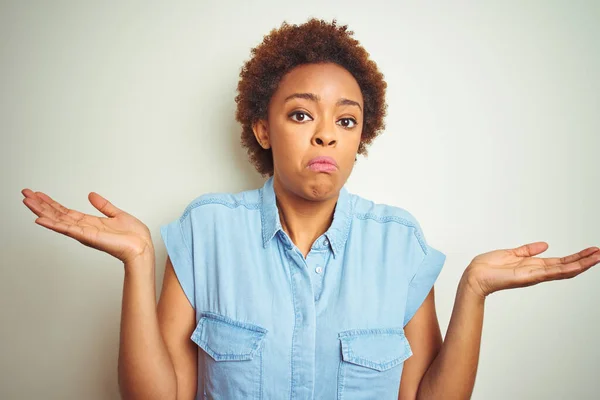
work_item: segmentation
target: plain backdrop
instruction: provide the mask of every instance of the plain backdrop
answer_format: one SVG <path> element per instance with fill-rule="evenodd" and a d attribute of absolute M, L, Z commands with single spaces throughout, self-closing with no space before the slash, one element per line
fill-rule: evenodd
<path fill-rule="evenodd" d="M 232 192 L 259 187 L 264 181 L 248 162 L 239 142 L 240 127 L 234 119 L 236 87 L 241 66 L 264 35 L 284 22 L 302 23 L 312 16 L 346 23 L 379 66 L 388 84 L 387 129 L 358 163 L 347 184 L 348 190 L 373 200 L 406 208 L 419 220 L 429 243 L 449 256 L 436 285 L 436 304 L 443 334 L 447 330 L 459 278 L 473 257 L 483 252 L 543 240 L 551 246 L 543 256 L 563 256 L 600 243 L 600 167 L 597 161 L 600 144 L 600 3 L 596 1 L 392 2 L 374 0 L 334 2 L 244 1 L 135 2 L 127 1 L 22 1 L 0 3 L 0 168 L 1 174 L 0 399 L 117 399 L 117 361 L 123 265 L 116 259 L 33 223 L 35 216 L 22 202 L 22 188 L 43 191 L 70 208 L 100 216 L 86 198 L 94 190 L 143 221 L 151 230 L 157 253 L 157 292 L 161 285 L 166 255 L 158 227 L 176 218 L 193 198 L 207 192 Z M 600 266 L 576 278 L 495 293 L 487 299 L 480 362 L 473 399 L 595 399 L 600 397 L 600 289 Z"/>

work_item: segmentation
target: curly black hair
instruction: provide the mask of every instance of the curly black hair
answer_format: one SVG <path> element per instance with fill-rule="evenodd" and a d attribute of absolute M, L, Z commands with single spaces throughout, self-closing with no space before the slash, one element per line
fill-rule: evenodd
<path fill-rule="evenodd" d="M 254 135 L 252 126 L 256 121 L 267 118 L 268 104 L 282 77 L 293 68 L 302 64 L 331 62 L 340 65 L 351 73 L 356 80 L 362 92 L 364 103 L 364 121 L 358 153 L 367 155 L 367 147 L 384 128 L 384 119 L 386 112 L 385 93 L 387 85 L 375 62 L 369 59 L 369 54 L 352 36 L 355 32 L 349 31 L 347 25 L 338 26 L 335 18 L 331 23 L 318 19 L 312 18 L 301 25 L 291 25 L 284 21 L 280 28 L 272 30 L 269 34 L 264 36 L 263 42 L 251 50 L 251 58 L 242 67 L 237 88 L 238 93 L 235 99 L 237 105 L 236 120 L 242 124 L 241 143 L 247 150 L 249 158 L 260 174 L 269 176 L 273 175 L 273 161 L 271 149 L 263 149 L 258 143 Z"/>

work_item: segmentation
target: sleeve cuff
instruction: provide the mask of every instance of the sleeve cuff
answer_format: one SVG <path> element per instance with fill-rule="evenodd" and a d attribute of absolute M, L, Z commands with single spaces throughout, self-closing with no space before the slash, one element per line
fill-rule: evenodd
<path fill-rule="evenodd" d="M 194 281 L 194 272 L 191 252 L 185 241 L 180 221 L 178 219 L 168 224 L 160 226 L 160 232 L 168 254 L 179 282 L 186 296 L 195 310 Z"/>
<path fill-rule="evenodd" d="M 405 311 L 404 326 L 409 322 L 426 298 L 438 277 L 445 262 L 446 255 L 439 251 L 427 245 L 428 252 L 418 268 L 413 278 L 409 284 L 408 291 L 407 303 Z"/>

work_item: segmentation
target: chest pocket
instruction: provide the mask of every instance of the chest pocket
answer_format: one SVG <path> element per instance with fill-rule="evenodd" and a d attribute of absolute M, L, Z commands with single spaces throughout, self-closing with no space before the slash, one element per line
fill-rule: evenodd
<path fill-rule="evenodd" d="M 338 400 L 381 399 L 397 399 L 403 365 L 404 361 L 412 355 L 412 351 L 402 328 L 387 328 L 383 329 L 360 329 L 345 331 L 338 334 L 341 345 L 342 360 L 339 365 L 338 376 Z"/>
<path fill-rule="evenodd" d="M 201 361 L 199 367 L 203 376 L 204 388 L 199 387 L 199 394 L 204 389 L 204 397 L 211 399 L 260 399 L 262 386 L 262 352 L 264 340 L 267 330 L 259 326 L 243 322 L 233 320 L 227 317 L 211 313 L 204 313 L 190 338 L 207 354 L 199 354 Z"/>

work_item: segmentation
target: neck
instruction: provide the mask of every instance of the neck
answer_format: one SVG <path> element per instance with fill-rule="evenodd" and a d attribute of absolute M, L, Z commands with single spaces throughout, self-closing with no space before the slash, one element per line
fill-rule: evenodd
<path fill-rule="evenodd" d="M 335 208 L 339 194 L 332 198 L 321 201 L 309 201 L 291 192 L 284 189 L 276 177 L 274 180 L 274 187 L 281 224 L 283 229 L 294 243 L 302 252 L 305 257 L 306 257 L 314 241 L 325 232 L 331 225 Z"/>

